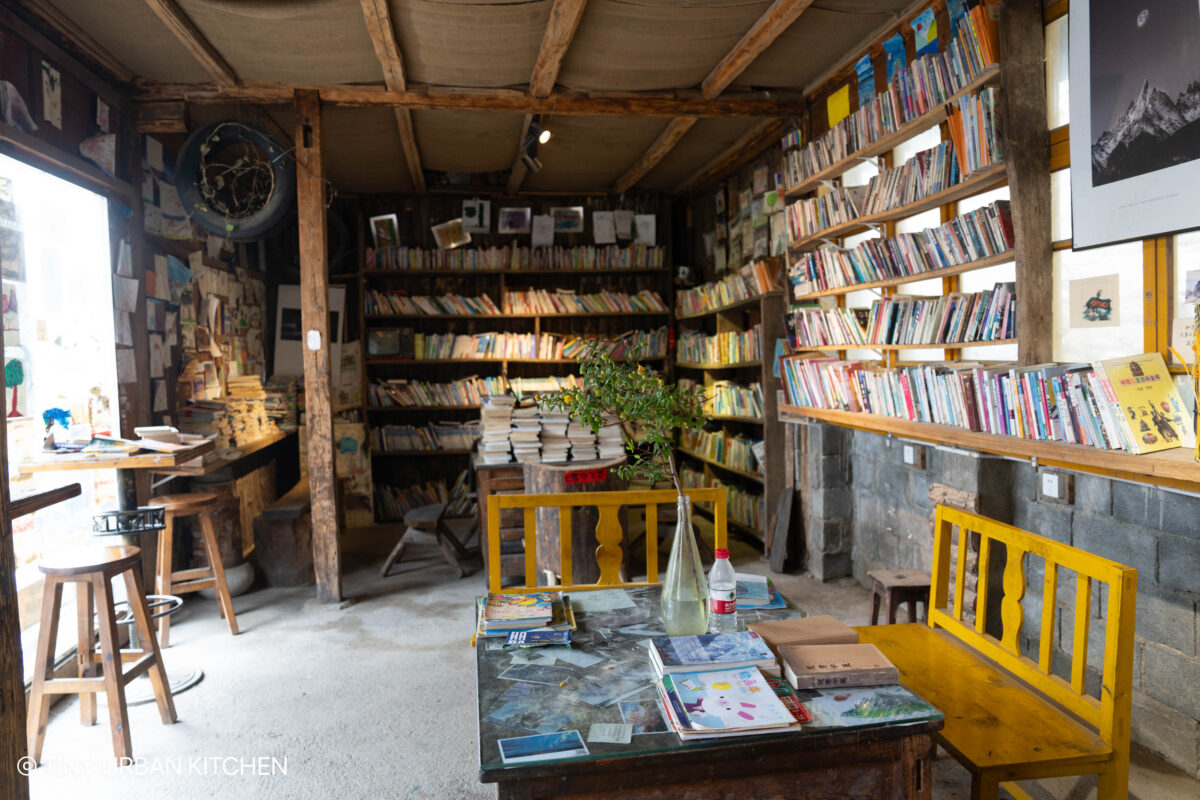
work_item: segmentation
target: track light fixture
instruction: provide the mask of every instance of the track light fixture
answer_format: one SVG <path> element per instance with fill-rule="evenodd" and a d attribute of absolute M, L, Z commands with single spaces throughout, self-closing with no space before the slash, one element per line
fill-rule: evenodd
<path fill-rule="evenodd" d="M 521 155 L 521 159 L 530 172 L 537 173 L 542 169 L 543 165 L 541 161 L 535 155 L 530 153 L 529 149 L 523 149 Z"/>
<path fill-rule="evenodd" d="M 540 115 L 535 115 L 531 121 L 526 137 L 523 143 L 520 156 L 522 161 L 530 171 L 536 173 L 542 169 L 542 163 L 537 157 L 538 145 L 548 143 L 551 139 L 552 133 L 547 129 L 542 127 L 540 123 Z"/>

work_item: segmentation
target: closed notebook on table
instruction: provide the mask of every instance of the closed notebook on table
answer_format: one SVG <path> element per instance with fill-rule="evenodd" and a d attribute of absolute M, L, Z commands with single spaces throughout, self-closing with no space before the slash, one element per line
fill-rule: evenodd
<path fill-rule="evenodd" d="M 705 669 L 728 669 L 757 667 L 769 674 L 779 674 L 779 667 L 774 656 L 761 637 L 750 631 L 732 632 L 686 636 L 652 638 L 649 643 L 651 661 L 659 675 Z"/>
<path fill-rule="evenodd" d="M 898 670 L 874 644 L 842 644 L 838 645 L 785 645 L 779 648 L 784 676 L 792 687 L 798 689 L 816 689 L 894 684 L 899 682 Z"/>
<path fill-rule="evenodd" d="M 748 629 L 758 634 L 777 656 L 782 645 L 858 644 L 858 633 L 832 616 L 821 615 L 817 616 L 755 622 L 747 625 Z"/>

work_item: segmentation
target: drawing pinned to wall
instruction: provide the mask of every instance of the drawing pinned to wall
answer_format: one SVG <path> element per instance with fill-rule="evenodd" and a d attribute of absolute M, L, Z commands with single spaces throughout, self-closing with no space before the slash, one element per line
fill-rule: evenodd
<path fill-rule="evenodd" d="M 618 239 L 622 239 L 627 240 L 633 238 L 633 211 L 625 209 L 619 209 L 614 211 L 614 220 Z"/>
<path fill-rule="evenodd" d="M 874 69 L 870 54 L 866 54 L 857 61 L 855 67 L 858 87 L 858 102 L 860 107 L 871 101 L 875 96 Z"/>
<path fill-rule="evenodd" d="M 110 107 L 105 101 L 97 97 L 96 100 L 96 116 L 95 121 L 97 126 L 102 133 L 108 133 L 110 130 Z"/>
<path fill-rule="evenodd" d="M 1187 270 L 1185 273 L 1185 290 L 1183 302 L 1180 306 L 1177 315 L 1181 317 L 1187 316 L 1191 316 L 1194 306 L 1200 302 L 1200 269 L 1196 270 Z"/>
<path fill-rule="evenodd" d="M 4 343 L 9 346 L 20 344 L 20 332 L 19 305 L 16 287 L 6 286 L 2 293 Z"/>
<path fill-rule="evenodd" d="M 99 167 L 110 176 L 115 175 L 116 147 L 116 134 L 103 133 L 85 139 L 79 143 L 79 151 L 81 156 Z"/>
<path fill-rule="evenodd" d="M 500 209 L 498 221 L 498 234 L 522 234 L 530 232 L 531 220 L 531 209 L 527 207 L 523 208 L 509 207 Z"/>
<path fill-rule="evenodd" d="M 584 229 L 584 210 L 582 206 L 575 207 L 551 207 L 551 213 L 555 223 L 554 228 L 556 233 L 581 233 Z"/>
<path fill-rule="evenodd" d="M 593 236 L 595 244 L 599 245 L 616 244 L 616 233 L 614 216 L 612 211 L 595 211 L 592 216 L 593 222 Z"/>
<path fill-rule="evenodd" d="M 826 102 L 828 121 L 830 127 L 835 126 L 848 116 L 849 112 L 849 84 L 846 84 L 828 96 Z"/>
<path fill-rule="evenodd" d="M 369 219 L 374 249 L 399 246 L 398 219 L 396 214 L 374 216 Z"/>
<path fill-rule="evenodd" d="M 726 210 L 726 200 L 724 186 L 714 194 L 714 201 L 715 213 L 718 215 L 723 215 Z"/>
<path fill-rule="evenodd" d="M 6 356 L 4 376 L 6 389 L 10 392 L 11 400 L 11 406 L 6 416 L 10 419 L 25 416 L 26 400 L 25 385 L 26 381 L 24 364 L 21 358 L 15 357 L 10 358 Z"/>
<path fill-rule="evenodd" d="M 471 242 L 471 235 L 464 228 L 462 218 L 456 218 L 430 227 L 439 249 L 453 249 Z"/>
<path fill-rule="evenodd" d="M 883 46 L 886 57 L 886 65 L 887 83 L 891 85 L 897 73 L 905 66 L 906 60 L 905 44 L 902 36 L 897 33 L 883 42 Z"/>
<path fill-rule="evenodd" d="M 57 129 L 62 130 L 62 111 L 61 78 L 59 71 L 53 67 L 46 61 L 42 61 L 41 67 L 42 75 L 43 101 L 43 118 Z"/>
<path fill-rule="evenodd" d="M 917 57 L 928 54 L 936 54 L 938 49 L 938 32 L 937 21 L 932 8 L 928 8 L 910 23 L 914 34 L 914 42 Z"/>
<path fill-rule="evenodd" d="M 752 182 L 753 192 L 754 195 L 761 195 L 767 192 L 768 188 L 768 176 L 769 172 L 767 166 L 761 166 L 754 169 Z"/>
<path fill-rule="evenodd" d="M 490 231 L 491 217 L 491 201 L 477 198 L 463 200 L 462 218 L 464 231 L 475 232 L 485 233 Z"/>
<path fill-rule="evenodd" d="M 634 216 L 634 221 L 636 232 L 635 239 L 635 243 L 642 244 L 653 247 L 656 246 L 656 217 L 652 214 L 638 214 Z"/>
<path fill-rule="evenodd" d="M 548 247 L 553 245 L 554 235 L 554 219 L 550 214 L 543 215 L 533 215 L 532 222 L 531 247 Z"/>
<path fill-rule="evenodd" d="M 1119 274 L 1114 274 L 1071 280 L 1069 286 L 1069 306 L 1071 310 L 1070 328 L 1118 327 L 1120 323 L 1118 300 L 1119 294 Z"/>

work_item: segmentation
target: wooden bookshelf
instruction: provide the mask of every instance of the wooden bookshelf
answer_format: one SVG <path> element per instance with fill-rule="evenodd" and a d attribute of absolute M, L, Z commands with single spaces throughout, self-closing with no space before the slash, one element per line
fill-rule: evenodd
<path fill-rule="evenodd" d="M 698 319 L 722 313 L 730 312 L 756 306 L 765 298 L 781 296 L 784 294 L 783 290 L 776 290 L 760 294 L 719 307 L 690 314 L 676 314 L 676 320 Z"/>
<path fill-rule="evenodd" d="M 834 239 L 852 235 L 868 230 L 872 226 L 903 219 L 994 188 L 1007 182 L 1006 164 L 1000 163 L 977 172 L 948 188 L 911 203 L 871 214 L 861 216 L 819 231 L 796 242 L 789 243 L 789 251 L 811 249 L 828 239 Z"/>
<path fill-rule="evenodd" d="M 466 358 L 422 359 L 385 356 L 366 359 L 366 365 L 405 364 L 452 364 L 495 363 L 499 364 L 514 363 L 539 364 L 577 364 L 579 360 L 574 358 L 552 359 L 526 358 Z M 639 359 L 641 361 L 654 362 L 666 360 L 666 356 L 650 356 Z M 616 359 L 621 362 L 629 359 Z"/>
<path fill-rule="evenodd" d="M 489 320 L 528 319 L 533 320 L 559 318 L 641 317 L 670 317 L 670 311 L 605 311 L 601 312 L 568 312 L 521 314 L 513 313 L 491 314 L 406 314 L 384 315 L 373 314 L 364 316 L 367 321 L 412 320 L 432 319 L 439 320 Z"/>
<path fill-rule="evenodd" d="M 1200 463 L 1195 462 L 1191 448 L 1178 448 L 1157 453 L 1139 455 L 1061 442 L 1026 439 L 1012 436 L 971 431 L 954 426 L 913 421 L 880 415 L 779 404 L 779 419 L 785 422 L 820 421 L 855 429 L 1033 461 L 1045 465 L 1192 491 L 1200 490 Z"/>
<path fill-rule="evenodd" d="M 468 405 L 457 405 L 445 406 L 437 405 L 391 406 L 366 406 L 367 413 L 388 412 L 412 412 L 478 410 L 482 407 L 478 404 L 470 404 Z"/>
<path fill-rule="evenodd" d="M 824 346 L 815 346 L 805 345 L 806 351 L 826 352 L 831 351 L 860 350 L 892 351 L 905 350 L 931 350 L 959 349 L 969 347 L 995 346 L 1017 344 L 1019 340 L 1015 338 L 1008 339 L 964 342 L 958 342 L 919 344 L 844 344 Z"/>
<path fill-rule="evenodd" d="M 449 455 L 468 455 L 473 451 L 469 449 L 429 449 L 427 450 L 398 450 L 374 451 L 370 454 L 374 457 L 428 456 Z"/>
<path fill-rule="evenodd" d="M 686 448 L 678 447 L 677 452 L 728 472 L 758 483 L 764 483 L 765 479 L 764 475 L 744 470 L 730 466 L 720 461 L 708 457 Z"/>
<path fill-rule="evenodd" d="M 735 415 L 715 415 L 708 415 L 709 419 L 725 421 L 730 421 L 741 422 L 760 425 L 764 423 L 764 419 L 760 417 L 754 417 Z"/>
<path fill-rule="evenodd" d="M 973 93 L 986 86 L 999 83 L 1000 65 L 992 65 L 961 90 L 953 94 L 944 102 L 901 126 L 895 131 L 856 151 L 785 191 L 784 197 L 797 197 L 815 190 L 820 184 L 838 176 L 855 166 L 857 162 L 865 158 L 871 158 L 884 154 L 918 133 L 947 119 L 947 108 L 963 97 Z"/>
<path fill-rule="evenodd" d="M 1014 260 L 1014 251 L 1010 249 L 998 254 L 981 259 L 912 275 L 838 287 L 813 292 L 794 298 L 793 303 L 799 303 L 824 297 L 842 295 L 862 290 L 897 286 L 927 280 L 954 276 L 1010 262 Z"/>
<path fill-rule="evenodd" d="M 760 531 L 728 517 L 727 513 L 726 525 L 731 528 L 748 534 L 755 537 L 760 537 Z M 699 512 L 703 515 L 711 520 L 714 514 L 713 510 L 699 503 L 693 505 L 693 512 Z"/>
<path fill-rule="evenodd" d="M 760 358 L 759 360 L 731 363 L 708 363 L 676 362 L 674 366 L 686 369 L 711 370 L 724 370 L 760 367 L 763 362 Z"/>
<path fill-rule="evenodd" d="M 670 272 L 670 267 L 634 267 L 630 268 L 596 268 L 574 269 L 567 268 L 553 269 L 485 269 L 469 270 L 447 269 L 365 269 L 362 275 L 375 277 L 382 276 L 426 276 L 449 277 L 470 277 L 494 275 L 518 276 L 523 275 L 594 275 L 664 273 Z"/>

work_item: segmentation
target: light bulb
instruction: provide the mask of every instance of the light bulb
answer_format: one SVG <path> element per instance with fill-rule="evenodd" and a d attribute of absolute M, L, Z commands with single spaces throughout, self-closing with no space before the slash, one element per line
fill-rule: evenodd
<path fill-rule="evenodd" d="M 547 129 L 542 129 L 538 136 L 538 142 L 542 144 L 546 144 L 551 140 L 552 136 L 551 132 Z"/>

